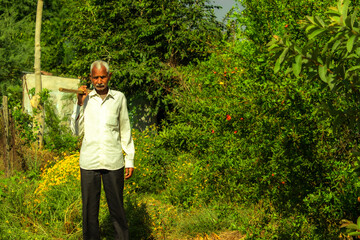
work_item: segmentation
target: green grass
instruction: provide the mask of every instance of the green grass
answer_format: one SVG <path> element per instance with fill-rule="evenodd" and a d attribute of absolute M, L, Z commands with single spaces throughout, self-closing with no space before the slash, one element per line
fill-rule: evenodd
<path fill-rule="evenodd" d="M 40 179 L 30 179 L 21 173 L 17 173 L 12 178 L 5 178 L 3 173 L 0 178 L 0 239 L 77 239 L 81 238 L 81 208 L 80 193 L 72 192 L 75 196 L 71 199 L 69 198 L 58 198 L 58 202 L 54 197 L 51 203 L 38 202 L 37 198 L 34 198 L 34 193 L 39 184 Z M 222 224 L 229 221 L 220 216 L 223 214 L 218 210 L 207 207 L 188 209 L 177 207 L 162 201 L 163 196 L 159 195 L 139 194 L 134 193 L 130 194 L 125 194 L 125 206 L 128 218 L 131 239 L 184 239 L 220 231 L 229 227 L 228 224 Z M 102 193 L 100 215 L 100 226 L 102 234 L 102 239 L 112 239 L 113 231 L 104 195 Z M 48 207 L 52 209 L 44 211 Z M 64 193 L 66 189 L 62 189 Z"/>

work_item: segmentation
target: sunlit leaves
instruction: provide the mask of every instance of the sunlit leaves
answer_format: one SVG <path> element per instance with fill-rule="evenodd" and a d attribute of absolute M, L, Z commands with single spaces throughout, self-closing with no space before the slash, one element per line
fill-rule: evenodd
<path fill-rule="evenodd" d="M 352 35 L 348 40 L 346 46 L 347 46 L 347 50 L 349 53 L 352 52 L 353 47 L 356 40 L 358 38 L 357 35 Z"/>
<path fill-rule="evenodd" d="M 73 51 L 70 64 L 65 67 L 69 74 L 87 76 L 89 65 L 94 59 L 102 59 L 108 61 L 113 75 L 111 82 L 111 87 L 123 91 L 131 98 L 149 99 L 154 114 L 164 109 L 164 97 L 176 86 L 177 82 L 173 80 L 171 69 L 183 65 L 199 61 L 207 56 L 213 39 L 217 40 L 221 39 L 221 26 L 211 11 L 212 5 L 207 5 L 205 0 L 197 1 L 193 0 L 149 1 L 133 1 L 129 0 L 119 1 L 99 1 L 83 0 L 81 1 L 64 1 L 66 10 L 71 7 L 70 14 L 63 20 L 68 28 L 64 33 L 67 44 Z"/>
<path fill-rule="evenodd" d="M 12 1 L 8 0 L 3 0 L 0 5 L 0 66 L 2 66 L 2 71 L 0 71 L 0 81 L 11 81 L 12 83 L 17 82 L 20 77 L 22 71 L 26 70 L 28 71 L 33 69 L 33 53 L 34 41 L 33 39 L 35 22 L 36 2 L 29 0 L 21 0 L 23 1 L 16 0 Z M 6 91 L 2 94 L 6 95 Z"/>
<path fill-rule="evenodd" d="M 300 72 L 301 72 L 302 64 L 302 55 L 297 55 L 295 58 L 295 64 L 293 65 L 293 69 L 295 76 L 299 76 Z"/>
<path fill-rule="evenodd" d="M 308 16 L 305 21 L 301 21 L 302 27 L 305 31 L 308 40 L 302 43 L 290 40 L 291 36 L 287 35 L 282 36 L 275 39 L 268 44 L 270 50 L 278 55 L 274 69 L 274 73 L 278 73 L 282 68 L 287 69 L 286 74 L 293 73 L 296 77 L 300 77 L 308 81 L 313 80 L 320 80 L 319 83 L 325 86 L 333 93 L 336 100 L 330 100 L 326 103 L 334 110 L 326 110 L 333 119 L 334 117 L 333 125 L 339 127 L 346 122 L 354 129 L 359 127 L 359 121 L 360 111 L 355 110 L 360 103 L 359 93 L 360 47 L 359 37 L 360 33 L 359 28 L 358 12 L 355 5 L 347 0 L 339 0 L 337 7 L 332 7 L 325 13 L 325 17 L 313 16 Z M 281 56 L 284 51 L 287 52 L 285 59 Z"/>
<path fill-rule="evenodd" d="M 283 62 L 285 58 L 287 53 L 288 53 L 289 49 L 290 48 L 285 48 L 278 59 L 277 60 L 275 65 L 274 72 L 276 73 L 280 70 L 280 66 L 282 62 Z"/>
<path fill-rule="evenodd" d="M 352 15 L 347 15 L 352 8 L 348 0 L 344 1 L 340 0 L 337 7 L 332 7 L 326 13 L 328 17 L 324 19 L 318 16 L 307 16 L 306 21 L 302 21 L 303 28 L 309 40 L 302 49 L 301 54 L 305 59 L 309 60 L 305 66 L 299 60 L 300 47 L 296 43 L 288 40 L 288 35 L 269 42 L 269 50 L 274 51 L 289 51 L 285 59 L 280 55 L 274 68 L 274 73 L 278 72 L 282 64 L 286 65 L 290 72 L 293 72 L 295 76 L 299 76 L 300 71 L 299 66 L 305 67 L 309 69 L 311 65 L 315 65 L 318 70 L 318 78 L 327 84 L 331 89 L 335 86 L 341 87 L 344 83 L 343 80 L 342 68 L 350 68 L 354 62 L 349 62 L 350 59 L 359 64 L 359 57 L 360 45 L 358 40 L 360 31 L 356 28 L 360 25 L 356 20 L 357 15 L 357 11 L 352 11 Z M 276 48 L 272 47 L 276 44 Z"/>
<path fill-rule="evenodd" d="M 313 31 L 312 30 L 311 34 L 308 35 L 308 37 L 310 40 L 315 38 L 316 37 L 320 34 L 326 31 L 326 29 L 317 29 Z"/>

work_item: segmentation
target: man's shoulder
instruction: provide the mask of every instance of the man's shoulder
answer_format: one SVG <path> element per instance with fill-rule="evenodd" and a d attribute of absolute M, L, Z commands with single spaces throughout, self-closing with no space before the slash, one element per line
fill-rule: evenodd
<path fill-rule="evenodd" d="M 110 91 L 112 96 L 115 97 L 124 97 L 125 96 L 123 92 L 122 94 L 122 92 L 117 90 L 113 90 L 111 89 Z"/>

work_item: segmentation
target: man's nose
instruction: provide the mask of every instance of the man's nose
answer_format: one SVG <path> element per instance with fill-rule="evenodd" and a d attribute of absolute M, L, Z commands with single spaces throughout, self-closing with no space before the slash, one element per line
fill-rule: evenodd
<path fill-rule="evenodd" d="M 102 83 L 102 79 L 100 78 L 96 78 L 94 82 L 96 83 L 94 84 Z"/>

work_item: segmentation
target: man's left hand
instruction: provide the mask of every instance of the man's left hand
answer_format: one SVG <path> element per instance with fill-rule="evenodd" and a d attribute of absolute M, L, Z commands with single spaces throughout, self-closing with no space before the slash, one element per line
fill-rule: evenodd
<path fill-rule="evenodd" d="M 125 168 L 125 179 L 129 179 L 132 175 L 134 170 L 134 168 Z"/>

